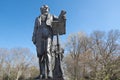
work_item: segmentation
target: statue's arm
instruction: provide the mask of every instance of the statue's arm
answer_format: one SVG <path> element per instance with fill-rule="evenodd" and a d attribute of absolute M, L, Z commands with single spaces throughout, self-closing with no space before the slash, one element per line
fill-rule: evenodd
<path fill-rule="evenodd" d="M 53 21 L 58 21 L 59 19 L 57 16 L 53 15 Z"/>
<path fill-rule="evenodd" d="M 66 14 L 65 16 L 66 12 L 67 11 L 62 10 L 59 16 L 57 17 L 58 16 L 53 16 L 53 21 L 65 21 L 66 19 Z"/>
<path fill-rule="evenodd" d="M 33 33 L 32 40 L 35 45 L 36 41 L 36 34 L 38 27 L 38 18 L 36 18 L 35 21 L 34 25 L 34 29 Z"/>

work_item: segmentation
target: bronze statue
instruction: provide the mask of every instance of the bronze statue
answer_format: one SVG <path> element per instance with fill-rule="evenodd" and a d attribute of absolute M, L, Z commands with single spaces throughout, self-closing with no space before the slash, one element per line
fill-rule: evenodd
<path fill-rule="evenodd" d="M 55 54 L 52 49 L 54 48 L 52 48 L 53 46 L 53 36 L 57 35 L 61 34 L 59 35 L 65 34 L 65 29 L 63 31 L 61 30 L 62 31 L 57 30 L 57 26 L 56 25 L 61 22 L 63 26 L 64 25 L 65 25 L 65 13 L 66 13 L 65 11 L 61 11 L 61 13 L 59 17 L 58 18 L 53 15 L 52 16 L 49 12 L 50 10 L 48 6 L 47 5 L 43 5 L 40 9 L 41 13 L 41 15 L 36 18 L 35 23 L 34 30 L 32 38 L 32 40 L 36 47 L 37 52 L 37 56 L 39 59 L 40 74 L 38 78 L 43 79 L 53 78 L 53 74 L 55 69 L 53 69 L 53 65 L 52 58 L 56 56 L 52 56 L 52 54 Z M 65 28 L 65 26 L 63 27 Z"/>

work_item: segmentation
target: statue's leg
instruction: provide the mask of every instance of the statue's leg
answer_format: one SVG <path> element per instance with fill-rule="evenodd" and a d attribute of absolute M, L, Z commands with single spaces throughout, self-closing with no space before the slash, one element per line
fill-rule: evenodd
<path fill-rule="evenodd" d="M 50 53 L 51 53 L 52 45 L 52 37 L 48 37 L 47 42 L 47 52 Z"/>
<path fill-rule="evenodd" d="M 41 57 L 39 57 L 39 68 L 40 76 L 43 74 L 40 72 L 42 72 L 41 65 Z"/>
<path fill-rule="evenodd" d="M 43 41 L 35 46 L 38 48 L 36 48 L 37 50 L 37 55 L 39 59 L 39 69 L 40 73 L 39 77 L 41 78 L 45 76 L 45 68 L 44 67 L 45 65 L 43 57 L 43 54 L 44 50 L 43 52 L 44 48 L 44 42 Z"/>
<path fill-rule="evenodd" d="M 48 39 L 47 52 L 48 52 L 47 55 L 47 63 L 48 73 L 48 77 L 52 77 L 51 78 L 53 77 L 52 72 L 53 68 L 52 70 L 52 59 L 51 52 L 52 44 L 52 40 L 50 36 Z"/>
<path fill-rule="evenodd" d="M 41 57 L 40 55 L 39 59 L 39 63 L 40 71 L 40 77 L 45 78 L 45 62 L 42 55 Z"/>
<path fill-rule="evenodd" d="M 52 67 L 52 58 L 50 54 L 47 54 L 48 58 L 47 60 L 47 64 L 48 74 L 47 72 L 48 76 L 48 77 L 52 78 L 53 77 L 52 70 L 53 70 Z"/>

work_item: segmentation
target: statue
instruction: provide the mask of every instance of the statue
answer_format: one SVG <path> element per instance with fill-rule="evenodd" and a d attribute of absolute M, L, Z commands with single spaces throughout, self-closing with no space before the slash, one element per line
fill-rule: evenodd
<path fill-rule="evenodd" d="M 50 14 L 49 12 L 50 10 L 48 6 L 47 5 L 43 5 L 40 9 L 41 13 L 41 15 L 36 18 L 35 23 L 34 30 L 32 38 L 33 43 L 35 44 L 37 53 L 37 57 L 39 58 L 40 75 L 36 78 L 45 79 L 49 79 L 54 78 L 54 73 L 58 71 L 58 70 L 55 69 L 55 67 L 57 60 L 61 60 L 56 57 L 55 58 L 56 54 L 59 58 L 61 56 L 58 56 L 62 54 L 58 54 L 59 52 L 62 53 L 64 52 L 60 52 L 60 50 L 59 43 L 57 43 L 57 48 L 53 49 L 53 38 L 56 34 L 57 36 L 57 40 L 60 34 L 61 35 L 65 34 L 65 24 L 66 19 L 65 16 L 66 12 L 65 11 L 61 11 L 61 15 L 60 13 L 59 17 L 55 17 L 55 16 Z M 59 30 L 58 28 L 62 25 L 64 28 L 64 29 Z M 62 76 L 62 72 L 61 70 L 61 74 Z M 59 42 L 59 41 L 58 39 L 57 42 Z M 52 65 L 55 64 L 54 66 Z M 54 60 L 56 61 L 53 61 Z"/>

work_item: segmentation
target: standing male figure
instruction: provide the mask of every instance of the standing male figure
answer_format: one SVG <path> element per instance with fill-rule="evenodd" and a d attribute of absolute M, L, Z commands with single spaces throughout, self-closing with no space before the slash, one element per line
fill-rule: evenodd
<path fill-rule="evenodd" d="M 51 57 L 52 59 L 51 54 L 51 53 L 53 38 L 52 22 L 55 20 L 59 19 L 57 18 L 56 18 L 52 15 L 49 13 L 49 9 L 50 10 L 48 6 L 47 5 L 43 5 L 40 9 L 41 13 L 41 15 L 36 18 L 35 23 L 33 35 L 32 40 L 36 47 L 37 52 L 37 56 L 39 59 L 40 75 L 39 77 L 43 79 L 46 77 L 51 78 L 52 78 L 52 65 L 51 60 L 52 62 Z M 46 66 L 46 70 L 45 68 Z"/>

